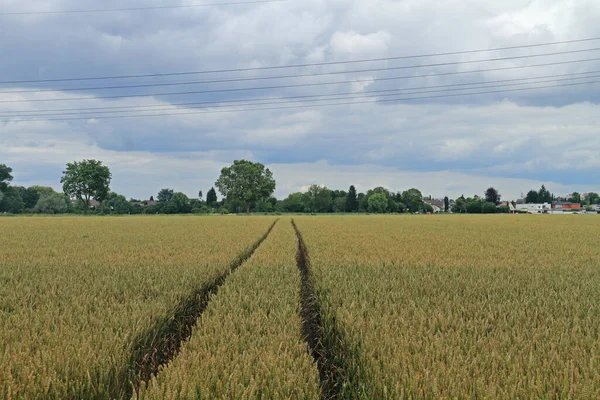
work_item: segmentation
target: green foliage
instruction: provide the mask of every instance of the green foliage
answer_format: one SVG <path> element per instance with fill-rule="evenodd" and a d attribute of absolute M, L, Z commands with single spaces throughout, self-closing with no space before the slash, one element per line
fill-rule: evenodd
<path fill-rule="evenodd" d="M 529 204 L 530 203 L 538 203 L 538 192 L 534 190 L 530 190 L 527 194 L 526 199 L 525 197 L 525 202 Z"/>
<path fill-rule="evenodd" d="M 221 175 L 215 184 L 223 196 L 227 198 L 237 199 L 243 203 L 247 213 L 249 212 L 251 205 L 268 198 L 275 191 L 276 183 L 270 170 L 260 163 L 255 163 L 245 160 L 235 160 L 231 167 L 226 167 L 221 170 Z"/>
<path fill-rule="evenodd" d="M 7 186 L 3 194 L 3 198 L 0 204 L 0 212 L 4 212 L 14 214 L 19 214 L 23 212 L 25 208 L 25 205 L 21 197 L 19 188 L 15 187 Z"/>
<path fill-rule="evenodd" d="M 421 193 L 418 189 L 412 188 L 402 193 L 402 200 L 406 205 L 409 208 L 410 212 L 414 212 L 420 209 L 423 202 L 422 199 L 423 197 Z"/>
<path fill-rule="evenodd" d="M 281 205 L 283 210 L 289 212 L 303 212 L 305 208 L 303 197 L 303 193 L 299 192 L 291 193 L 287 198 L 283 200 Z"/>
<path fill-rule="evenodd" d="M 491 202 L 485 202 L 482 207 L 482 212 L 485 214 L 489 214 L 496 213 L 497 211 L 497 207 L 495 203 Z"/>
<path fill-rule="evenodd" d="M 599 194 L 594 192 L 590 192 L 586 198 L 587 203 L 593 205 L 600 204 L 600 196 Z"/>
<path fill-rule="evenodd" d="M 11 174 L 13 169 L 4 164 L 0 164 L 0 192 L 6 192 L 10 182 L 12 181 L 13 177 Z"/>
<path fill-rule="evenodd" d="M 347 199 L 344 197 L 338 197 L 333 200 L 333 211 L 337 213 L 341 213 L 346 212 L 346 207 Z"/>
<path fill-rule="evenodd" d="M 449 203 L 449 199 L 446 195 L 444 198 L 444 212 L 448 212 L 450 208 Z"/>
<path fill-rule="evenodd" d="M 465 199 L 464 196 L 460 196 L 462 197 L 457 198 L 454 203 L 452 207 L 452 212 L 455 213 L 463 213 L 467 212 L 467 204 Z"/>
<path fill-rule="evenodd" d="M 38 201 L 34 209 L 35 213 L 52 214 L 59 214 L 66 213 L 68 209 L 69 202 L 67 197 L 63 194 L 54 192 L 52 193 L 43 195 Z"/>
<path fill-rule="evenodd" d="M 173 194 L 173 196 L 170 202 L 175 204 L 178 213 L 190 213 L 191 211 L 191 205 L 190 200 L 184 193 L 180 192 L 177 192 Z"/>
<path fill-rule="evenodd" d="M 206 198 L 206 202 L 208 206 L 212 206 L 217 203 L 217 195 L 215 190 L 213 186 L 208 192 Z"/>
<path fill-rule="evenodd" d="M 433 213 L 434 211 L 433 207 L 430 204 L 424 203 L 422 207 L 424 212 L 426 212 Z"/>
<path fill-rule="evenodd" d="M 359 208 L 359 203 L 355 186 L 351 185 L 347 194 L 346 201 L 345 211 L 348 212 L 358 212 Z"/>
<path fill-rule="evenodd" d="M 157 201 L 162 202 L 166 202 L 170 201 L 173 196 L 175 190 L 171 189 L 165 188 L 160 190 L 157 196 Z"/>
<path fill-rule="evenodd" d="M 111 192 L 108 197 L 107 203 L 108 209 L 106 212 L 110 211 L 112 213 L 122 215 L 130 213 L 132 207 L 129 201 L 122 195 L 116 194 L 118 193 Z"/>
<path fill-rule="evenodd" d="M 575 192 L 569 197 L 568 201 L 574 203 L 581 203 L 581 197 L 580 193 L 576 192 Z"/>
<path fill-rule="evenodd" d="M 88 211 L 91 198 L 101 202 L 108 197 L 111 174 L 108 167 L 102 165 L 102 161 L 92 160 L 84 160 L 79 162 L 68 163 L 61 179 L 63 186 L 63 191 L 70 197 L 80 199 L 83 203 L 83 210 L 85 214 Z"/>
<path fill-rule="evenodd" d="M 368 198 L 368 208 L 369 212 L 380 213 L 385 213 L 388 209 L 388 198 L 385 193 L 380 192 L 372 194 Z"/>
<path fill-rule="evenodd" d="M 326 187 L 314 184 L 309 187 L 307 192 L 303 196 L 303 202 L 305 206 L 305 212 L 331 212 L 332 206 L 331 191 Z"/>
<path fill-rule="evenodd" d="M 32 186 L 27 188 L 22 188 L 21 192 L 21 196 L 25 205 L 25 209 L 34 209 L 39 201 L 42 197 L 47 196 L 51 194 L 56 193 L 53 188 L 49 187 L 39 186 Z"/>
<path fill-rule="evenodd" d="M 492 203 L 496 205 L 500 203 L 501 195 L 495 188 L 491 187 L 485 191 L 485 198 L 486 202 Z"/>

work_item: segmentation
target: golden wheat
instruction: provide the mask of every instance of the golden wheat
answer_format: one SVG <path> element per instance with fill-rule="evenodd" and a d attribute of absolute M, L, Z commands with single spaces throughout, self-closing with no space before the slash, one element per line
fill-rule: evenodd
<path fill-rule="evenodd" d="M 344 217 L 298 217 L 297 223 L 306 241 L 319 291 L 328 319 L 335 319 L 344 336 L 359 349 L 359 359 L 376 391 L 362 397 L 409 398 L 600 398 L 600 296 L 600 218 L 579 216 L 508 216 Z"/>
<path fill-rule="evenodd" d="M 153 329 L 158 320 L 167 318 L 177 304 L 214 275 L 223 273 L 231 262 L 265 232 L 275 218 L 244 219 L 233 217 L 211 218 L 159 217 L 87 218 L 64 217 L 60 218 L 3 218 L 0 237 L 0 398 L 65 398 L 114 397 L 114 387 L 126 387 L 127 371 L 136 338 Z"/>
<path fill-rule="evenodd" d="M 319 399 L 319 377 L 313 361 L 301 336 L 301 321 L 298 313 L 300 281 L 295 259 L 297 243 L 289 218 L 282 218 L 269 236 L 249 260 L 232 274 L 209 304 L 198 325 L 194 328 L 190 341 L 185 344 L 179 354 L 168 367 L 163 369 L 140 394 L 140 398 L 186 399 L 191 398 L 252 399 Z"/>

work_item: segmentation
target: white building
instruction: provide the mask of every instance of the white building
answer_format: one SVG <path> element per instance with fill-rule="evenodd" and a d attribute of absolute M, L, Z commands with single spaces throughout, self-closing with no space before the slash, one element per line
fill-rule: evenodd
<path fill-rule="evenodd" d="M 531 203 L 529 204 L 517 204 L 516 206 L 516 210 L 519 211 L 525 211 L 530 214 L 544 214 L 551 213 L 552 211 L 552 205 L 548 203 L 539 204 Z"/>

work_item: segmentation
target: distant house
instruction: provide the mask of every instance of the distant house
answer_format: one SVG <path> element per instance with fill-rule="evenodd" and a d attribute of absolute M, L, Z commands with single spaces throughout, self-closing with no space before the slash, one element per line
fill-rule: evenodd
<path fill-rule="evenodd" d="M 433 209 L 434 213 L 439 213 L 444 211 L 445 209 L 444 201 L 439 199 L 431 199 L 429 200 L 424 200 L 424 203 L 429 204 Z"/>
<path fill-rule="evenodd" d="M 533 203 L 526 204 L 516 204 L 516 211 L 524 211 L 530 214 L 546 214 L 552 212 L 552 205 L 548 203 L 539 204 Z"/>
<path fill-rule="evenodd" d="M 556 201 L 552 203 L 552 209 L 563 211 L 580 211 L 582 208 L 580 203 L 576 203 L 560 201 Z"/>

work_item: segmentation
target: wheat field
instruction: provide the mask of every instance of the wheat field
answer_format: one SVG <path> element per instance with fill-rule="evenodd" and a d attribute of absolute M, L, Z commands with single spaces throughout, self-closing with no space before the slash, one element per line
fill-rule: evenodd
<path fill-rule="evenodd" d="M 149 399 L 226 398 L 261 399 L 375 398 L 398 399 L 512 398 L 597 399 L 600 395 L 600 219 L 595 216 L 464 215 L 304 216 L 291 216 L 149 217 L 34 217 L 0 218 L 0 399 L 45 398 Z"/>

